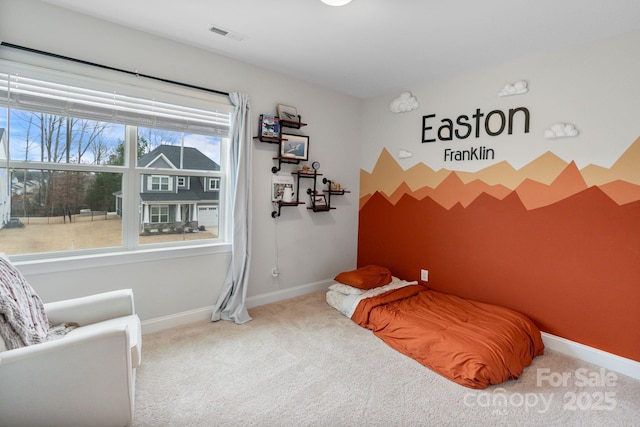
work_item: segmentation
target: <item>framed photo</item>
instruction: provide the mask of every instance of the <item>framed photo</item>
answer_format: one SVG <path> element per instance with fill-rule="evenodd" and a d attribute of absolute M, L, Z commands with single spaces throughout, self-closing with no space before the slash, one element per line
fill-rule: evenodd
<path fill-rule="evenodd" d="M 290 187 L 293 192 L 294 182 L 294 177 L 291 175 L 279 175 L 277 174 L 272 176 L 272 202 L 282 201 L 285 189 Z"/>
<path fill-rule="evenodd" d="M 280 134 L 279 118 L 277 116 L 264 114 L 260 115 L 259 128 L 259 136 L 264 137 L 274 138 L 278 138 Z"/>
<path fill-rule="evenodd" d="M 277 112 L 280 119 L 288 121 L 299 122 L 300 120 L 297 111 L 296 107 L 286 105 L 282 104 L 277 104 Z"/>
<path fill-rule="evenodd" d="M 312 205 L 316 208 L 325 208 L 327 207 L 327 203 L 326 196 L 323 194 L 313 194 L 311 195 L 312 201 Z"/>
<path fill-rule="evenodd" d="M 282 134 L 282 140 L 280 144 L 280 157 L 301 160 L 308 160 L 309 152 L 309 137 L 304 135 Z"/>

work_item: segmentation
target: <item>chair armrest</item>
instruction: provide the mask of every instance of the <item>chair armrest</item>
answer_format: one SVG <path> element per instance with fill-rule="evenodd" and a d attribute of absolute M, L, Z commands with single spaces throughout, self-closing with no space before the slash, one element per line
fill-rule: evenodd
<path fill-rule="evenodd" d="M 131 289 L 125 289 L 121 290 L 113 291 L 77 298 L 44 304 L 45 311 L 51 324 L 58 324 L 66 322 L 74 322 L 82 326 L 118 317 L 127 316 L 135 313 L 133 293 Z"/>
<path fill-rule="evenodd" d="M 94 334 L 60 339 L 0 353 L 0 425 L 28 425 L 32 426 L 49 425 L 82 426 L 95 425 L 129 425 L 132 421 L 134 402 L 134 386 L 128 330 L 123 326 L 101 330 Z"/>

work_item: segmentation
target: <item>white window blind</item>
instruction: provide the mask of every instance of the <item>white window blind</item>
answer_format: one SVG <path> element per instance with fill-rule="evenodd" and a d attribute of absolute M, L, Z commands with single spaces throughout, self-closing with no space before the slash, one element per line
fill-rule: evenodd
<path fill-rule="evenodd" d="M 109 82 L 88 77 L 42 69 L 0 60 L 0 101 L 12 108 L 87 119 L 163 129 L 167 130 L 228 136 L 230 124 L 231 105 L 203 99 L 202 93 L 195 97 Z"/>

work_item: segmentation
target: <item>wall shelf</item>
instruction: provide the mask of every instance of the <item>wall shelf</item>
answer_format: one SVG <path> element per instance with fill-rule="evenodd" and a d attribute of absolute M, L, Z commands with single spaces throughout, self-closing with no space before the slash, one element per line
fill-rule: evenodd
<path fill-rule="evenodd" d="M 279 137 L 271 136 L 267 136 L 259 135 L 252 138 L 255 140 L 259 140 L 260 142 L 272 144 L 279 144 L 283 141 L 286 141 L 287 139 Z M 299 129 L 304 126 L 307 126 L 307 124 L 300 121 L 296 121 L 279 119 L 280 127 L 284 127 L 288 128 Z M 301 117 L 299 114 L 298 118 L 301 119 Z M 262 118 L 262 114 L 260 117 Z"/>
<path fill-rule="evenodd" d="M 314 179 L 319 176 L 322 176 L 322 174 L 315 172 L 307 172 L 299 171 L 295 171 L 291 173 L 298 176 L 298 178 L 312 178 Z"/>
<path fill-rule="evenodd" d="M 279 202 L 274 202 L 274 204 L 277 204 L 277 210 L 272 211 L 271 215 L 273 219 L 274 218 L 279 217 L 281 213 L 281 207 L 286 207 L 297 206 L 305 203 L 301 202 L 297 202 L 299 201 L 293 202 L 289 202 L 277 201 Z"/>
<path fill-rule="evenodd" d="M 302 116 L 298 115 L 298 121 L 287 120 L 281 119 L 279 121 L 281 126 L 290 128 L 299 129 L 302 127 L 307 125 L 308 124 L 302 122 L 300 117 Z"/>
<path fill-rule="evenodd" d="M 315 212 L 328 212 L 328 211 L 336 209 L 335 207 L 323 206 L 311 206 L 306 208 Z"/>
<path fill-rule="evenodd" d="M 280 144 L 283 139 L 278 137 L 257 136 L 252 138 L 255 140 L 259 140 L 260 142 L 274 144 Z"/>
<path fill-rule="evenodd" d="M 350 193 L 350 191 L 342 189 L 343 190 L 324 190 L 325 193 L 333 195 L 343 195 L 346 193 Z"/>
<path fill-rule="evenodd" d="M 322 178 L 322 183 L 328 185 L 328 189 L 322 190 L 317 189 L 317 179 L 323 175 L 314 170 L 305 170 L 307 169 L 290 172 L 296 177 L 295 201 L 287 202 L 280 200 L 273 202 L 274 208 L 271 213 L 272 218 L 276 218 L 280 216 L 283 207 L 295 207 L 306 203 L 299 200 L 300 188 L 300 179 L 312 179 L 313 183 L 312 188 L 307 188 L 307 193 L 310 197 L 310 204 L 306 209 L 316 212 L 327 212 L 336 208 L 331 206 L 331 196 L 342 195 L 350 192 L 342 188 L 338 189 L 332 189 L 332 181 L 326 178 Z M 288 139 L 282 138 L 281 128 L 288 128 L 299 129 L 308 124 L 301 121 L 301 116 L 298 114 L 298 121 L 292 120 L 284 120 L 279 118 L 280 129 L 279 136 L 255 136 L 254 139 L 264 143 L 281 145 L 280 144 Z M 300 159 L 283 156 L 277 156 L 272 159 L 277 162 L 277 166 L 273 166 L 271 170 L 273 174 L 280 172 L 283 164 L 297 164 L 308 161 Z M 316 204 L 316 197 L 312 196 L 322 194 L 323 197 L 318 200 L 321 204 Z M 260 117 L 260 126 L 262 126 L 263 114 Z M 323 199 L 326 204 L 322 203 Z"/>
<path fill-rule="evenodd" d="M 283 157 L 279 156 L 277 157 L 273 157 L 273 160 L 277 160 L 278 162 L 278 167 L 274 166 L 271 170 L 274 174 L 280 171 L 283 163 L 286 164 L 298 164 L 300 163 L 300 159 L 296 159 L 287 157 Z"/>
<path fill-rule="evenodd" d="M 274 202 L 274 204 L 277 204 L 277 210 L 272 211 L 271 216 L 274 218 L 280 216 L 282 207 L 298 206 L 305 203 L 299 201 L 300 178 L 310 178 L 314 179 L 321 174 L 313 173 L 307 173 L 300 171 L 294 171 L 291 175 L 295 175 L 297 180 L 296 185 L 296 200 L 293 202 L 284 202 L 282 201 Z M 271 170 L 275 169 L 275 167 Z"/>

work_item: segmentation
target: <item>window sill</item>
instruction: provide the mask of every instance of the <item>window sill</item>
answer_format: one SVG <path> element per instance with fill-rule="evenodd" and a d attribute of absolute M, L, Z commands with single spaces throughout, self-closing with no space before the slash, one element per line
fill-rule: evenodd
<path fill-rule="evenodd" d="M 143 249 L 135 251 L 127 251 L 74 256 L 33 260 L 13 261 L 13 264 L 17 266 L 24 275 L 33 275 L 93 268 L 151 261 L 165 260 L 188 257 L 231 252 L 231 244 L 226 243 L 222 244 L 207 244 L 194 246 L 148 249 Z"/>

